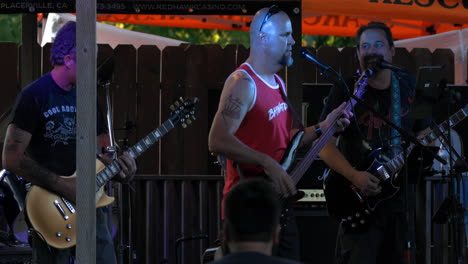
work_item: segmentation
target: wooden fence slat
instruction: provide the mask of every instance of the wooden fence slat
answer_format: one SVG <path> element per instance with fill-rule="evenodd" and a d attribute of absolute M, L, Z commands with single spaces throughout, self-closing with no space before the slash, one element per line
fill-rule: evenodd
<path fill-rule="evenodd" d="M 169 106 L 180 97 L 186 97 L 185 91 L 186 77 L 185 70 L 186 72 L 185 63 L 186 63 L 184 50 L 180 47 L 166 47 L 162 53 L 162 63 L 161 94 L 161 112 L 162 120 L 166 120 L 169 116 L 170 111 Z M 161 158 L 160 170 L 161 174 L 183 174 L 184 169 L 183 156 L 184 147 L 183 140 L 183 129 L 179 126 L 161 139 L 161 145 L 160 160 Z"/>
<path fill-rule="evenodd" d="M 415 72 L 417 72 L 419 68 L 419 67 L 424 66 L 432 65 L 432 53 L 426 48 L 416 48 L 412 50 L 410 54 L 412 59 L 414 62 Z"/>
<path fill-rule="evenodd" d="M 115 48 L 113 57 L 114 61 L 114 70 L 115 72 L 111 86 L 113 107 L 114 111 L 113 115 L 115 135 L 117 142 L 121 148 L 132 147 L 136 141 L 136 131 L 135 127 L 136 121 L 136 57 L 136 51 L 134 47 L 130 45 L 120 45 Z"/>
<path fill-rule="evenodd" d="M 138 73 L 137 103 L 136 107 L 137 113 L 136 119 L 137 121 L 136 128 L 137 140 L 139 140 L 158 127 L 161 122 L 159 114 L 160 104 L 160 50 L 155 46 L 141 46 L 138 50 L 138 63 L 137 67 Z M 155 174 L 159 173 L 159 142 L 158 142 L 142 155 L 139 161 L 139 173 L 146 174 Z"/>
<path fill-rule="evenodd" d="M 337 48 L 333 47 L 329 47 L 321 46 L 317 51 L 317 56 L 318 60 L 322 62 L 331 67 L 337 71 L 339 71 L 340 53 Z M 317 74 L 317 82 L 320 83 L 329 83 L 329 81 L 325 78 L 319 74 Z M 319 73 L 318 69 L 316 73 Z"/>
<path fill-rule="evenodd" d="M 317 67 L 314 63 L 310 62 L 308 59 L 302 58 L 304 59 L 300 59 L 300 61 L 293 62 L 298 64 L 300 65 L 298 66 L 303 68 L 303 83 L 316 83 L 317 79 Z M 316 49 L 312 48 L 308 48 L 309 51 L 315 56 L 316 56 Z"/>
<path fill-rule="evenodd" d="M 2 81 L 2 89 L 0 99 L 0 116 L 7 111 L 14 105 L 15 99 L 17 95 L 20 91 L 18 75 L 19 49 L 18 45 L 16 43 L 6 42 L 0 42 L 0 55 L 2 59 L 0 61 L 0 78 Z"/>
<path fill-rule="evenodd" d="M 19 85 L 20 81 L 17 69 L 18 69 L 19 57 L 19 48 L 16 43 L 6 42 L 0 42 L 0 57 L 2 58 L 0 61 L 0 78 L 2 81 L 2 89 L 0 99 L 0 117 L 7 118 L 7 112 L 13 108 L 17 95 L 20 91 Z M 3 144 L 5 136 L 9 121 L 9 119 L 5 119 L 0 125 L 0 149 L 3 149 Z M 0 161 L 2 158 L 2 153 L 0 153 Z"/>
<path fill-rule="evenodd" d="M 442 65 L 443 67 L 443 77 L 445 77 L 446 78 L 448 83 L 454 83 L 454 55 L 451 49 L 437 49 L 433 52 L 432 57 L 432 65 Z"/>
<path fill-rule="evenodd" d="M 224 60 L 225 54 L 231 57 L 229 62 L 233 67 L 234 54 L 228 53 L 222 49 L 220 45 L 216 44 L 209 44 L 203 46 L 205 50 L 204 58 L 205 62 L 205 75 L 206 89 L 210 90 L 213 89 L 222 90 L 225 80 L 229 75 L 233 71 L 230 71 L 230 67 L 225 63 L 228 63 Z"/>
<path fill-rule="evenodd" d="M 105 123 L 107 129 L 107 114 L 106 91 L 106 87 L 103 85 L 109 80 L 109 93 L 112 94 L 112 78 L 115 71 L 115 65 L 113 59 L 113 49 L 107 44 L 99 44 L 97 51 L 97 61 L 96 65 L 97 69 L 97 89 L 98 103 L 99 109 L 102 113 Z M 118 110 L 114 108 L 114 114 L 119 114 Z M 112 129 L 115 129 L 115 127 L 112 123 Z M 111 102 L 111 106 L 114 107 L 112 101 Z M 113 131 L 115 135 L 115 131 Z"/>
<path fill-rule="evenodd" d="M 196 119 L 184 132 L 184 146 L 182 154 L 184 158 L 184 174 L 194 174 L 199 175 L 207 173 L 208 149 L 208 133 L 209 125 L 207 121 L 208 111 L 208 90 L 207 85 L 208 73 L 207 69 L 211 67 L 207 65 L 207 54 L 213 49 L 217 48 L 213 46 L 204 47 L 203 45 L 192 45 L 185 50 L 186 58 L 186 79 L 185 92 L 187 97 L 198 97 L 200 101 L 197 106 L 196 115 Z"/>
<path fill-rule="evenodd" d="M 406 48 L 395 48 L 395 55 L 392 61 L 394 64 L 403 66 L 404 67 L 408 70 L 410 75 L 416 75 L 417 71 L 414 61 L 410 54 Z"/>
<path fill-rule="evenodd" d="M 342 76 L 346 78 L 347 77 L 353 76 L 356 72 L 356 70 L 360 67 L 356 52 L 356 47 L 345 47 L 341 50 L 340 54 L 339 71 Z"/>
<path fill-rule="evenodd" d="M 48 43 L 43 47 L 42 48 L 42 64 L 41 62 L 42 68 L 41 66 L 42 70 L 41 73 L 42 75 L 52 70 L 53 68 L 52 64 L 50 60 L 50 56 L 51 54 L 50 50 L 52 46 L 52 43 Z"/>

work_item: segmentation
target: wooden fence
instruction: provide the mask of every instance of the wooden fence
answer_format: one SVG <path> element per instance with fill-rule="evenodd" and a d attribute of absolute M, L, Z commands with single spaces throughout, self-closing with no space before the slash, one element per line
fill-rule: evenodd
<path fill-rule="evenodd" d="M 129 191 L 128 187 L 124 187 L 121 199 L 124 213 L 120 219 L 125 222 L 123 233 L 132 248 L 123 250 L 126 263 L 177 263 L 198 263 L 201 251 L 216 238 L 219 226 L 219 204 L 221 196 L 222 180 L 219 171 L 208 151 L 207 142 L 210 125 L 217 107 L 224 81 L 233 70 L 248 57 L 248 50 L 242 46 L 230 45 L 223 48 L 217 45 L 185 45 L 177 47 L 168 47 L 161 51 L 155 46 L 142 46 L 137 49 L 128 45 L 121 45 L 113 49 L 107 45 L 99 45 L 98 65 L 108 58 L 112 57 L 114 68 L 110 87 L 114 112 L 113 116 L 115 136 L 120 147 L 131 146 L 168 118 L 170 112 L 169 107 L 178 97 L 196 97 L 200 99 L 195 122 L 185 129 L 179 128 L 172 131 L 158 143 L 140 157 L 138 161 L 138 176 L 136 182 L 136 192 Z M 0 101 L 0 114 L 6 112 L 14 103 L 16 96 L 21 89 L 19 67 L 20 57 L 18 45 L 10 43 L 0 43 L 0 77 L 2 81 Z M 444 75 L 451 84 L 454 79 L 454 56 L 450 50 L 437 50 L 432 53 L 426 49 L 416 49 L 411 52 L 398 48 L 393 62 L 406 67 L 414 74 L 420 65 L 444 65 Z M 307 61 L 300 59 L 295 61 L 294 67 L 301 67 L 303 71 L 303 87 L 289 87 L 289 89 L 304 89 L 304 96 L 312 106 L 309 111 L 314 118 L 308 120 L 315 122 L 321 109 L 319 102 L 329 91 L 314 92 L 309 90 L 310 86 L 328 82 L 318 74 L 316 67 Z M 341 50 L 330 47 L 322 47 L 317 52 L 318 58 L 346 76 L 353 73 L 358 65 L 354 47 L 348 47 Z M 42 60 L 41 73 L 51 70 L 49 59 L 49 46 L 42 49 Z M 208 234 L 208 239 L 189 238 Z M 105 91 L 99 86 L 100 102 Z M 179 248 L 176 252 L 176 242 L 179 238 Z"/>

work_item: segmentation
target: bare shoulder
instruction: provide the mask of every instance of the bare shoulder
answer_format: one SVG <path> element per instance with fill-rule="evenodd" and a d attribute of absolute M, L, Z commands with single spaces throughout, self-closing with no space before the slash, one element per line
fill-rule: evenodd
<path fill-rule="evenodd" d="M 221 101 L 224 101 L 230 98 L 237 100 L 243 103 L 247 108 L 251 105 L 254 99 L 255 93 L 255 84 L 253 80 L 249 75 L 242 71 L 237 71 L 230 75 L 226 82 L 225 82 L 221 97 Z"/>

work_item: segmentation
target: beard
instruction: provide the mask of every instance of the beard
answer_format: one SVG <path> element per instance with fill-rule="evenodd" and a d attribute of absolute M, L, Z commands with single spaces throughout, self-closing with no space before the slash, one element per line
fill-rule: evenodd
<path fill-rule="evenodd" d="M 293 58 L 290 56 L 286 56 L 284 53 L 279 62 L 280 65 L 287 67 L 291 66 L 293 63 Z"/>
<path fill-rule="evenodd" d="M 364 56 L 363 59 L 363 65 L 365 69 L 371 69 L 375 71 L 377 71 L 381 69 L 380 66 L 380 62 L 384 59 L 382 55 L 373 53 L 375 54 L 369 54 Z"/>

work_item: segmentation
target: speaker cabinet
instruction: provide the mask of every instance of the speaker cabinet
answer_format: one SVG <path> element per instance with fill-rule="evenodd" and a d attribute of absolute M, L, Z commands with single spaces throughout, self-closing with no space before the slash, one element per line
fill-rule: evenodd
<path fill-rule="evenodd" d="M 301 262 L 308 264 L 330 264 L 334 263 L 334 257 L 336 236 L 338 228 L 338 221 L 334 218 L 329 216 L 325 208 L 318 209 L 296 209 L 296 219 L 300 235 L 301 249 Z"/>

